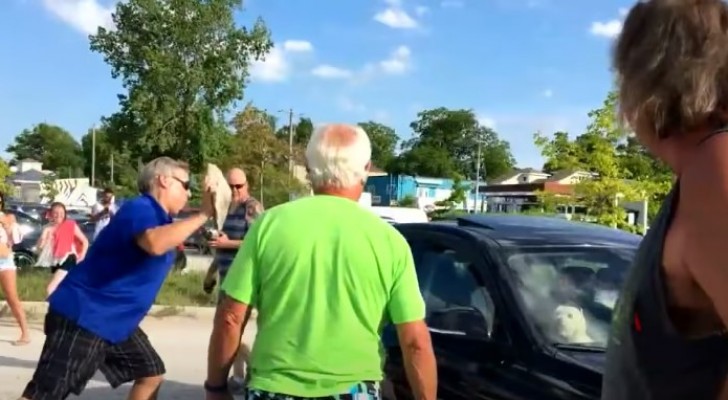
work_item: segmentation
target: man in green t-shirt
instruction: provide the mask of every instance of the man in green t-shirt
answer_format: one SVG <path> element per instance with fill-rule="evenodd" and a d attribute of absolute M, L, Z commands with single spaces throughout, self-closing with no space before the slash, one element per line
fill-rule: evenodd
<path fill-rule="evenodd" d="M 307 168 L 315 195 L 277 206 L 263 213 L 252 226 L 231 266 L 222 288 L 226 295 L 219 307 L 209 348 L 208 375 L 205 385 L 208 400 L 230 398 L 225 383 L 239 340 L 247 308 L 254 307 L 258 310 L 258 333 L 250 361 L 250 379 L 246 399 L 330 398 L 343 400 L 381 399 L 379 384 L 383 377 L 382 367 L 384 360 L 380 339 L 381 329 L 388 322 L 396 325 L 408 378 L 416 400 L 435 400 L 437 383 L 435 360 L 428 330 L 424 322 L 425 311 L 409 244 L 391 225 L 357 203 L 363 189 L 370 165 L 371 145 L 366 133 L 359 126 L 329 125 L 316 130 L 306 149 Z"/>

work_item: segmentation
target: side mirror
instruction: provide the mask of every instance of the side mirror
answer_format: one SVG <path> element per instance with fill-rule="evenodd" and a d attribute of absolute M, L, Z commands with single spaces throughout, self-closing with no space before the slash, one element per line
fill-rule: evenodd
<path fill-rule="evenodd" d="M 484 339 L 490 339 L 492 334 L 490 326 L 491 326 L 482 312 L 475 308 L 467 307 L 454 307 L 433 311 L 426 320 L 431 332 L 448 335 L 465 336 Z"/>

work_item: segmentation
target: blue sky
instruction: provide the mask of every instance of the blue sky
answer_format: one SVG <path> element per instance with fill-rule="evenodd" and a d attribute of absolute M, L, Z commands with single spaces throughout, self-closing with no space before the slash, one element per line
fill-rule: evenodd
<path fill-rule="evenodd" d="M 609 56 L 612 40 L 619 32 L 624 11 L 632 1 L 595 0 L 249 0 L 237 19 L 244 25 L 261 15 L 271 30 L 276 46 L 264 62 L 254 64 L 244 100 L 273 112 L 289 108 L 318 122 L 354 122 L 372 119 L 393 126 L 402 139 L 411 136 L 408 126 L 419 110 L 441 106 L 474 109 L 483 123 L 493 126 L 501 137 L 509 141 L 519 166 L 540 168 L 543 161 L 533 144 L 532 133 L 566 130 L 573 134 L 581 133 L 587 122 L 586 112 L 600 105 L 610 87 Z M 87 34 L 100 25 L 108 26 L 115 0 L 1 0 L 0 9 L 0 77 L 0 153 L 22 129 L 43 121 L 60 125 L 79 137 L 92 125 L 117 109 L 116 95 L 121 89 L 99 55 L 89 52 Z"/>

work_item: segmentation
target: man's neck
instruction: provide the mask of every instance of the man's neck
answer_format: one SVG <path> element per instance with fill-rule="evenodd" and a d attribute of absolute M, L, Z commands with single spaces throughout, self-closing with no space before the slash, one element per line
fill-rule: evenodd
<path fill-rule="evenodd" d="M 169 215 L 170 211 L 168 207 L 167 207 L 162 195 L 161 194 L 158 190 L 154 189 L 147 193 L 150 197 L 154 198 L 163 210 Z"/>
<path fill-rule="evenodd" d="M 361 196 L 362 192 L 362 187 L 350 187 L 348 188 L 322 188 L 314 191 L 314 194 L 319 195 L 326 195 L 345 198 L 353 201 L 358 202 Z"/>

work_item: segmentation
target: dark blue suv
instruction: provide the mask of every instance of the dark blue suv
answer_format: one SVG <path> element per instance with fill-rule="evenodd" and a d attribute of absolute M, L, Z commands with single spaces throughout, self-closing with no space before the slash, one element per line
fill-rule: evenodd
<path fill-rule="evenodd" d="M 484 214 L 469 216 L 454 221 L 396 225 L 412 247 L 421 289 L 427 306 L 427 322 L 430 329 L 438 365 L 439 383 L 438 398 L 445 400 L 525 400 L 574 400 L 599 399 L 605 351 L 612 311 L 619 289 L 642 237 L 606 227 L 554 218 Z M 411 399 L 396 334 L 392 326 L 385 330 L 383 341 L 387 353 L 385 391 L 386 400 Z"/>

